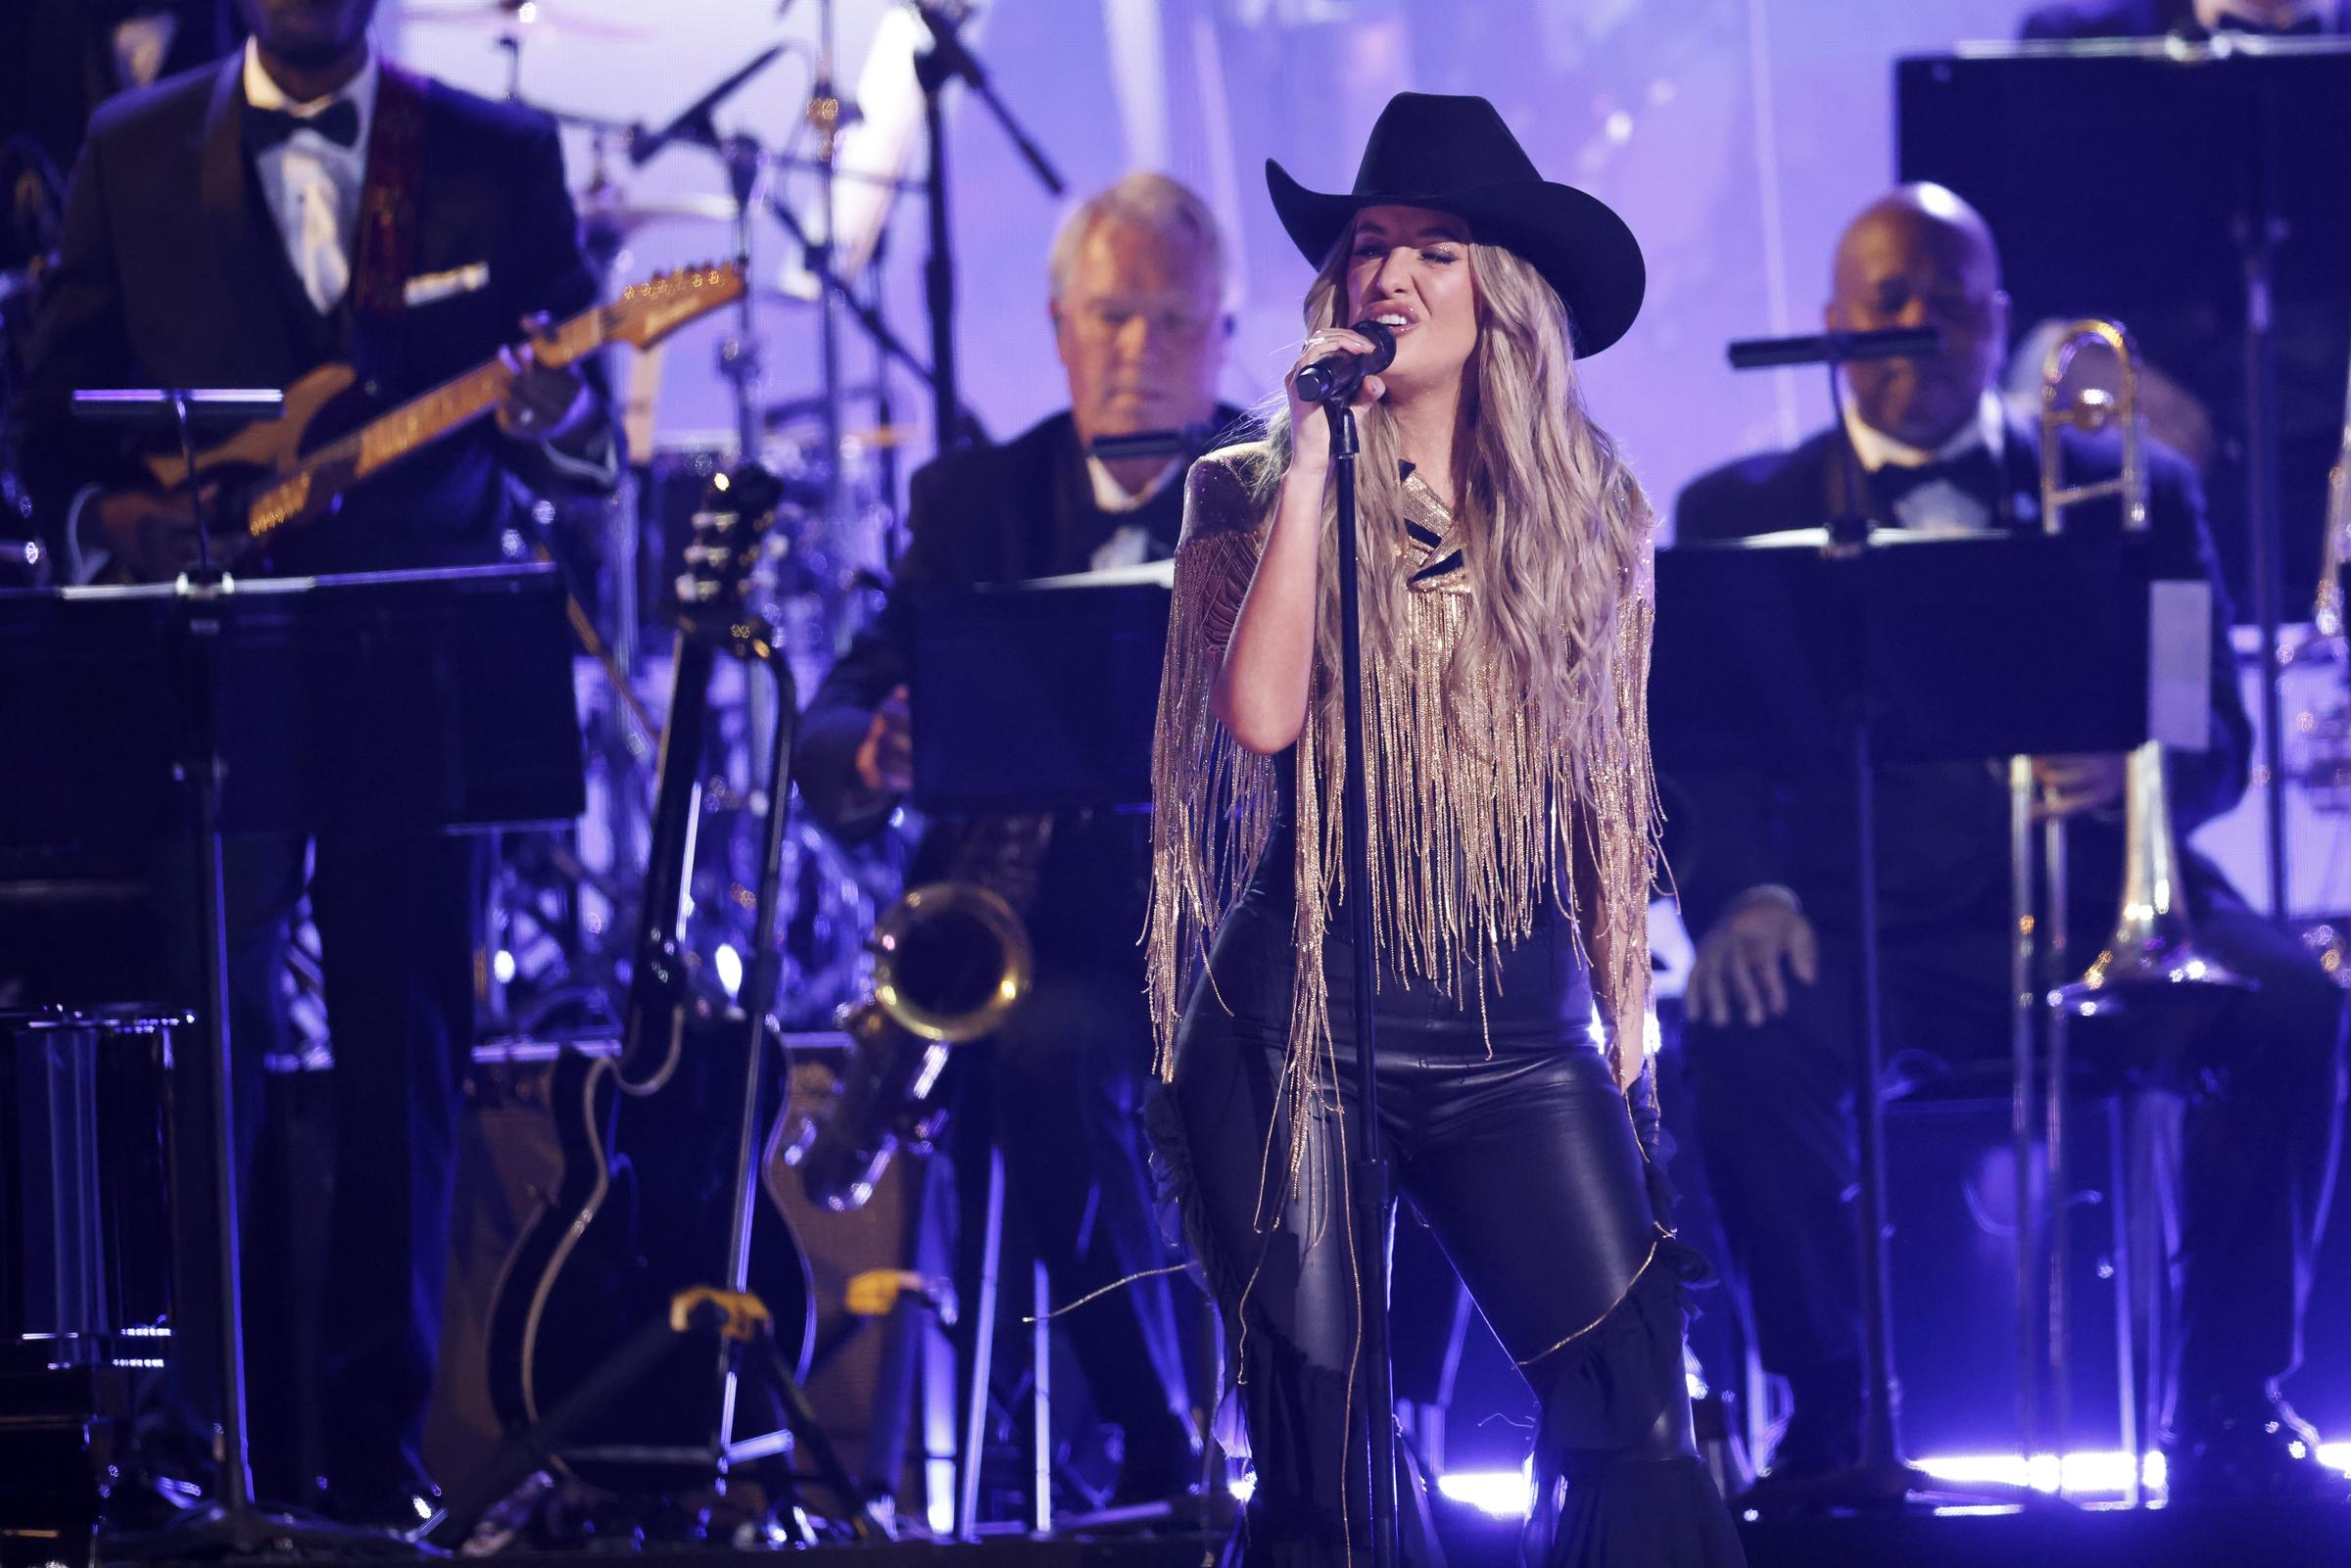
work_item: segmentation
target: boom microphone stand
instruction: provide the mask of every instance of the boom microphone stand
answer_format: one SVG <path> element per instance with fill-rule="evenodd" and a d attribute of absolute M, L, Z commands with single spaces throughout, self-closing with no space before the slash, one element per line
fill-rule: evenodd
<path fill-rule="evenodd" d="M 946 144 L 941 96 L 948 81 L 961 78 L 980 96 L 1046 189 L 1057 198 L 1065 192 L 1064 182 L 1041 149 L 1029 137 L 995 91 L 980 62 L 959 36 L 963 8 L 935 0 L 917 0 L 915 8 L 932 34 L 933 46 L 916 61 L 917 77 L 925 98 L 925 120 L 930 164 L 927 186 L 930 253 L 925 266 L 927 300 L 931 318 L 935 444 L 941 452 L 964 445 L 953 335 L 954 272 L 949 217 Z"/>
<path fill-rule="evenodd" d="M 632 167 L 641 167 L 671 144 L 693 145 L 717 154 L 726 169 L 733 208 L 735 250 L 746 276 L 751 276 L 751 205 L 765 162 L 761 148 L 745 135 L 721 136 L 712 118 L 715 110 L 783 52 L 783 45 L 769 46 L 706 91 L 660 128 L 648 131 L 640 126 L 631 126 L 628 154 Z M 756 288 L 745 288 L 738 302 L 736 331 L 720 348 L 720 374 L 733 385 L 738 462 L 750 462 L 756 458 L 761 426 L 754 399 L 760 372 L 760 347 L 756 334 Z"/>

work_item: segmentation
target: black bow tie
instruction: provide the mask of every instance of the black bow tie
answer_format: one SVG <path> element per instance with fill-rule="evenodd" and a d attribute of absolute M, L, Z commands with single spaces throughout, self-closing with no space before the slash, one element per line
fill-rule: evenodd
<path fill-rule="evenodd" d="M 1912 467 L 1888 463 L 1869 474 L 1869 485 L 1872 499 L 1888 516 L 1902 500 L 1923 488 L 1939 482 L 1947 484 L 1995 511 L 1998 497 L 2006 481 L 2000 465 L 1987 446 L 1977 444 L 1956 454 Z"/>
<path fill-rule="evenodd" d="M 359 106 L 348 98 L 337 100 L 315 116 L 300 117 L 286 111 L 249 106 L 244 110 L 243 132 L 248 152 L 257 155 L 287 141 L 298 129 L 309 129 L 345 148 L 356 147 L 360 131 Z"/>

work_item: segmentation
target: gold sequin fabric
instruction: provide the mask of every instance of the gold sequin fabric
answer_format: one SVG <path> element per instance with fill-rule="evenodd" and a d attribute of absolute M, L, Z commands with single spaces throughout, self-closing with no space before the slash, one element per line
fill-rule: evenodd
<path fill-rule="evenodd" d="M 1406 974 L 1461 998 L 1480 995 L 1501 950 L 1529 933 L 1545 902 L 1573 915 L 1612 1038 L 1639 1052 L 1650 982 L 1646 910 L 1656 866 L 1657 812 L 1647 727 L 1646 689 L 1655 589 L 1647 539 L 1622 593 L 1608 670 L 1583 686 L 1604 708 L 1601 725 L 1552 730 L 1537 721 L 1511 672 L 1483 664 L 1453 673 L 1453 658 L 1479 608 L 1449 514 L 1418 479 L 1407 476 L 1400 544 L 1376 569 L 1403 571 L 1411 590 L 1399 646 L 1365 648 L 1371 906 L 1379 974 Z M 1243 477 L 1267 459 L 1263 447 L 1212 453 L 1189 477 L 1156 730 L 1153 882 L 1146 944 L 1148 991 L 1164 1077 L 1186 992 L 1217 926 L 1245 888 L 1276 816 L 1274 760 L 1243 749 L 1211 714 L 1209 697 L 1271 518 Z M 1291 1093 L 1328 1092 L 1329 1016 L 1321 949 L 1329 912 L 1341 898 L 1341 760 L 1318 722 L 1333 676 L 1318 669 L 1296 753 L 1294 946 L 1297 957 L 1286 1077 Z M 1603 736 L 1580 756 L 1567 734 Z"/>

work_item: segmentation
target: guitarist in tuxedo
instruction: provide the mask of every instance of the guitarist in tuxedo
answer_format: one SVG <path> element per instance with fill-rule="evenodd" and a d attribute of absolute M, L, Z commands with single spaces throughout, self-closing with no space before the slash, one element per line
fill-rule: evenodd
<path fill-rule="evenodd" d="M 195 557 L 189 499 L 153 490 L 115 435 L 70 418 L 71 391 L 107 386 L 283 387 L 313 366 L 349 361 L 369 404 L 384 408 L 504 352 L 517 371 L 498 410 L 369 479 L 336 512 L 272 551 L 273 568 L 306 573 L 495 562 L 525 485 L 609 485 L 617 458 L 601 397 L 591 379 L 535 362 L 522 318 L 574 313 L 594 304 L 599 289 L 581 252 L 552 124 L 403 71 L 379 57 L 368 30 L 376 0 L 237 0 L 251 37 L 243 53 L 108 103 L 95 117 L 70 182 L 62 245 L 40 308 L 28 374 L 10 420 L 28 487 L 78 577 L 107 566 L 137 579 L 167 578 Z M 235 840 L 228 883 L 234 1031 L 252 1102 L 262 1052 L 285 1032 L 278 987 L 289 915 L 308 884 L 324 957 L 336 1152 L 321 1331 L 327 1509 L 350 1522 L 414 1526 L 431 1487 L 415 1456 L 435 1354 L 460 1083 L 472 1043 L 476 861 L 467 840 L 339 832 L 314 843 Z M 178 1336 L 176 1376 L 190 1399 L 212 1387 L 201 1330 Z M 166 1421 L 150 1446 L 153 1470 L 174 1469 L 168 1437 L 185 1423 Z M 257 1297 L 282 1259 L 250 1249 Z M 270 1378 L 269 1344 L 255 1341 L 256 1383 Z M 205 1299 L 183 1280 L 183 1310 Z"/>
<path fill-rule="evenodd" d="M 1772 1474 L 1799 1479 L 1857 1461 L 1862 1390 L 1851 1102 L 1858 939 L 1850 784 L 1832 767 L 1815 777 L 1766 776 L 1762 770 L 1678 777 L 1674 866 L 1697 949 L 1689 985 L 1689 1060 L 1701 1141 L 1766 1370 L 1789 1381 L 1795 1410 L 1772 1457 Z M 2341 1493 L 2277 1388 L 2299 1358 L 2302 1311 L 2335 1171 L 2344 1083 L 2344 996 L 2295 939 L 2251 911 L 2209 860 L 2184 851 L 2181 878 L 2199 947 L 2256 985 L 2184 1046 L 2194 1085 L 2185 1114 L 2172 1410 L 2165 1442 L 2173 1501 Z M 1978 214 L 1946 188 L 1918 184 L 1872 203 L 1839 243 L 1827 325 L 1835 331 L 1938 325 L 1943 346 L 1932 356 L 1848 366 L 1847 422 L 1786 451 L 1747 457 L 1699 478 L 1677 499 L 1676 546 L 1802 527 L 1860 512 L 1882 528 L 2039 529 L 2040 436 L 1991 396 L 2008 331 L 1993 239 Z M 1918 1069 L 2003 1061 L 2009 1048 L 2011 906 L 2005 766 L 1966 762 L 1889 766 L 1878 772 L 1879 927 L 1888 1049 Z M 2197 485 L 2183 459 L 2150 443 L 2150 531 L 2161 576 L 2213 579 L 2210 747 L 2168 758 L 2175 830 L 2182 835 L 2231 807 L 2246 787 L 2250 741 Z M 2121 757 L 2035 758 L 2039 812 L 2069 823 L 2069 948 L 2085 967 L 2112 930 L 2124 877 Z M 2087 484 L 2119 472 L 2115 443 L 2063 433 L 2068 483 Z M 2068 529 L 2119 527 L 2112 502 L 2071 512 Z"/>

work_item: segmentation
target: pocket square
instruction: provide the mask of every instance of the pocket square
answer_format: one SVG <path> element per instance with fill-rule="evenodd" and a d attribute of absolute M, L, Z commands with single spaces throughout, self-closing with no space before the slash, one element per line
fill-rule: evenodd
<path fill-rule="evenodd" d="M 487 286 L 491 269 L 485 261 L 438 272 L 414 276 L 405 284 L 404 303 L 411 308 L 432 303 L 447 298 L 477 291 Z"/>

